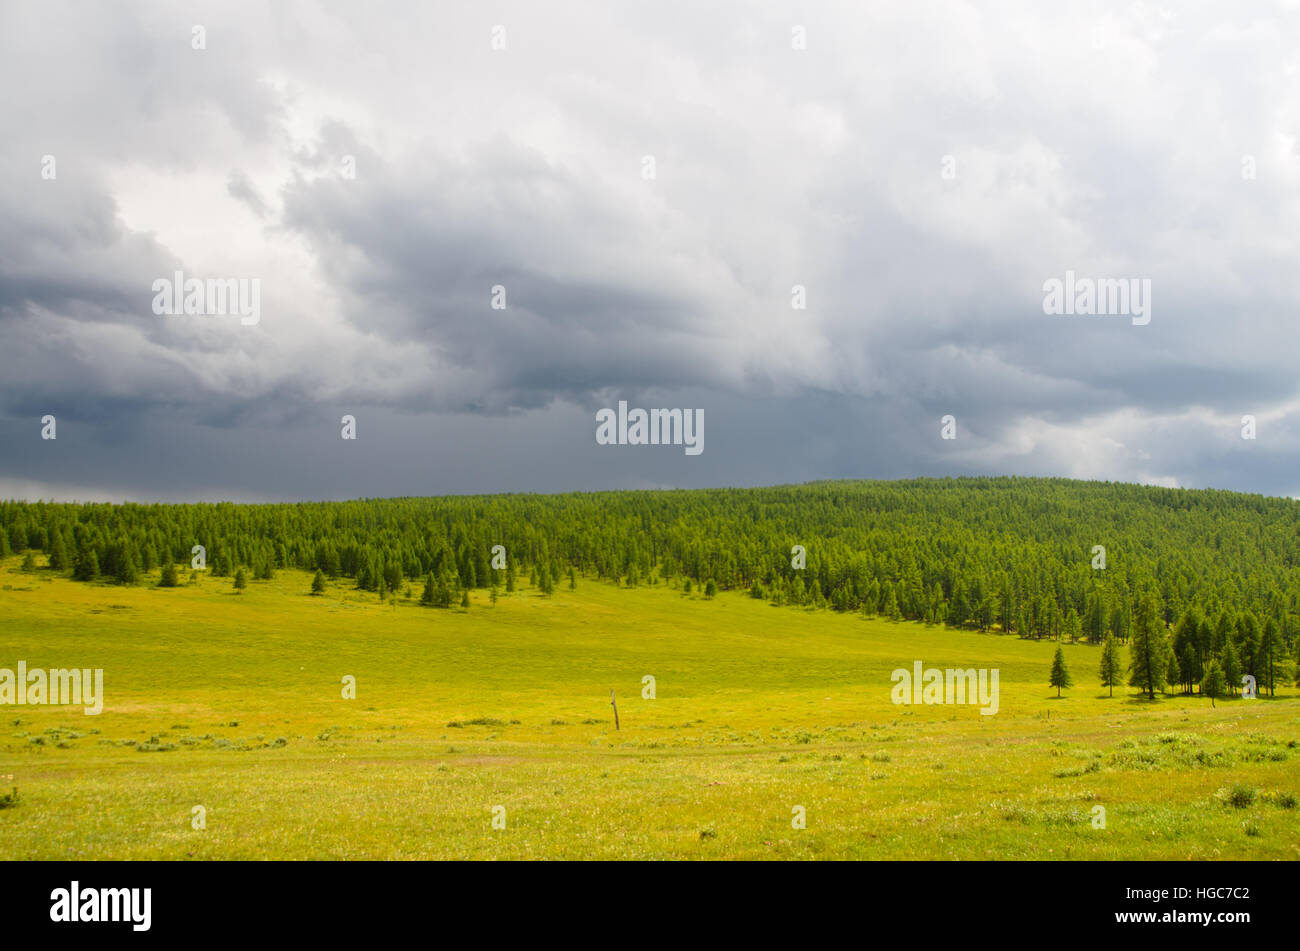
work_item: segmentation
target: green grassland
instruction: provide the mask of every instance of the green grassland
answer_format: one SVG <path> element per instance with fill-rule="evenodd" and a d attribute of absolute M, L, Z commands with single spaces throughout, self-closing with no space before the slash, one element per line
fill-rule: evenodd
<path fill-rule="evenodd" d="M 1064 645 L 1076 686 L 1059 699 L 1046 684 L 1055 643 L 770 605 L 738 591 L 707 599 L 661 583 L 631 589 L 584 579 L 545 598 L 525 585 L 495 603 L 475 590 L 469 610 L 422 608 L 415 599 L 386 603 L 340 579 L 321 597 L 309 596 L 310 574 L 285 570 L 236 594 L 229 579 L 206 575 L 180 587 L 90 585 L 21 570 L 16 556 L 0 564 L 0 667 L 102 667 L 106 698 L 100 717 L 74 707 L 0 706 L 0 793 L 17 788 L 16 801 L 0 800 L 0 854 L 6 859 L 419 858 L 1300 859 L 1300 697 L 1289 687 L 1272 699 L 1219 701 L 1172 695 L 1148 702 L 1126 687 L 1109 699 L 1097 684 L 1098 647 Z M 969 705 L 893 705 L 889 673 L 917 660 L 929 667 L 999 668 L 1001 709 L 992 717 Z M 342 698 L 344 675 L 356 677 L 356 699 Z M 206 830 L 192 829 L 192 808 L 206 809 Z M 622 729 L 615 731 L 609 690 L 617 692 Z M 656 699 L 640 696 L 645 675 L 656 678 Z M 505 807 L 505 829 L 493 829 L 493 806 Z M 1105 807 L 1106 828 L 1093 828 L 1093 806 Z M 806 812 L 806 829 L 791 826 L 794 806 Z"/>

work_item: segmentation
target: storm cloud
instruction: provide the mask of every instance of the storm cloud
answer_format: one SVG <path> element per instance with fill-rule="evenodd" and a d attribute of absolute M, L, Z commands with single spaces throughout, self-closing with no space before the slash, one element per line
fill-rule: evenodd
<path fill-rule="evenodd" d="M 268 500 L 473 492 L 766 484 L 828 478 L 1020 473 L 1300 495 L 1296 322 L 1300 302 L 1300 11 L 1290 2 L 1255 7 L 926 3 L 877 10 L 846 2 L 764 11 L 742 4 L 281 4 L 5 4 L 0 14 L 0 408 L 0 498 Z M 695 458 L 668 447 L 595 445 L 595 411 L 616 404 L 704 409 L 708 448 Z M 1151 281 L 1151 321 L 1044 314 L 1044 282 L 1067 275 Z M 155 315 L 151 285 L 180 271 L 188 277 L 260 280 L 261 318 Z M 342 415 L 356 416 L 357 440 L 339 439 Z M 57 440 L 40 439 L 44 415 L 57 417 Z M 1257 439 L 1242 439 L 1242 416 L 1255 416 Z M 941 439 L 943 416 L 954 416 L 957 439 Z"/>

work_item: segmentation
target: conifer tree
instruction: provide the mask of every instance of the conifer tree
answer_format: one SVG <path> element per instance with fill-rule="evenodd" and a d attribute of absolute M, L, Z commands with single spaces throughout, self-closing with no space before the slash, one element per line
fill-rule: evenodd
<path fill-rule="evenodd" d="M 1240 685 L 1243 671 L 1236 649 L 1231 639 L 1227 639 L 1223 642 L 1220 659 L 1226 683 L 1227 696 L 1235 695 L 1236 688 Z"/>
<path fill-rule="evenodd" d="M 1149 699 L 1154 699 L 1155 691 L 1163 689 L 1167 680 L 1169 643 L 1164 633 L 1160 609 L 1154 593 L 1148 593 L 1138 600 L 1134 613 L 1131 633 L 1129 685 L 1138 687 L 1148 694 Z"/>
<path fill-rule="evenodd" d="M 1101 653 L 1100 670 L 1101 685 L 1109 688 L 1109 696 L 1113 697 L 1113 686 L 1122 685 L 1123 668 L 1120 656 L 1118 643 L 1113 633 L 1104 640 Z"/>
<path fill-rule="evenodd" d="M 1224 696 L 1226 681 L 1224 672 L 1217 659 L 1212 659 L 1206 664 L 1204 678 L 1201 684 L 1201 694 L 1210 698 L 1213 706 L 1216 699 Z"/>
<path fill-rule="evenodd" d="M 178 574 L 176 565 L 169 559 L 162 569 L 159 584 L 160 587 L 176 587 L 178 583 Z"/>
<path fill-rule="evenodd" d="M 114 578 L 118 584 L 131 585 L 138 583 L 139 578 L 139 571 L 134 552 L 128 545 L 119 555 L 114 573 Z"/>
<path fill-rule="evenodd" d="M 1072 680 L 1065 663 L 1063 648 L 1058 645 L 1052 664 L 1049 679 L 1049 686 L 1057 687 L 1058 693 L 1056 697 L 1060 698 L 1060 689 L 1072 687 Z"/>
<path fill-rule="evenodd" d="M 93 581 L 99 578 L 100 572 L 98 558 L 94 549 L 90 544 L 88 538 L 84 538 L 78 547 L 74 562 L 73 579 L 79 581 Z"/>
<path fill-rule="evenodd" d="M 56 572 L 61 572 L 67 570 L 70 564 L 65 541 L 60 531 L 56 530 L 51 533 L 52 537 L 49 561 L 49 567 Z"/>
<path fill-rule="evenodd" d="M 1271 617 L 1264 624 L 1259 654 L 1259 672 L 1262 685 L 1266 686 L 1271 696 L 1276 696 L 1275 685 L 1277 668 L 1285 656 L 1285 645 L 1282 638 L 1281 629 L 1276 620 Z"/>

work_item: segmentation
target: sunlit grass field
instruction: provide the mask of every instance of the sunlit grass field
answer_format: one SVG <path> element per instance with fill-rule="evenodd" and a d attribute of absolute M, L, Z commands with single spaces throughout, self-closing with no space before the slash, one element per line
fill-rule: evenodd
<path fill-rule="evenodd" d="M 1059 700 L 1046 684 L 1055 643 L 773 606 L 733 591 L 710 600 L 661 584 L 628 589 L 584 578 L 546 598 L 526 586 L 492 604 L 480 590 L 469 609 L 436 610 L 400 597 L 394 607 L 339 580 L 321 597 L 310 596 L 310 575 L 287 570 L 235 594 L 230 580 L 209 575 L 178 588 L 95 586 L 19 570 L 16 556 L 0 565 L 0 666 L 104 668 L 104 713 L 86 717 L 80 707 L 0 706 L 0 794 L 18 792 L 0 811 L 0 856 L 6 859 L 429 858 L 1137 859 L 1300 858 L 1300 699 L 1290 686 L 1273 699 L 1219 701 L 1168 695 L 1151 704 L 1126 687 L 1110 699 L 1097 684 L 1098 648 L 1066 644 L 1065 655 L 1076 685 Z M 928 667 L 1000 669 L 999 712 L 985 717 L 976 705 L 893 705 L 890 674 L 919 660 Z M 344 676 L 355 677 L 356 699 L 343 699 Z M 645 676 L 655 677 L 655 699 L 641 697 Z M 610 690 L 617 696 L 621 729 L 615 731 Z M 192 828 L 201 805 L 207 828 Z"/>

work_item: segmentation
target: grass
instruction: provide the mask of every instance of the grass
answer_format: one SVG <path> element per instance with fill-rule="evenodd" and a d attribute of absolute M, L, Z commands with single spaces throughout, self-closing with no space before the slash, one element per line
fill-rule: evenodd
<path fill-rule="evenodd" d="M 0 780 L 16 790 L 0 809 L 0 854 L 12 859 L 411 858 L 1072 858 L 1127 859 L 1300 858 L 1300 722 L 1296 691 L 1254 701 L 1166 697 L 1151 703 L 1124 689 L 1111 698 L 1095 683 L 1096 647 L 1063 646 L 1076 685 L 1060 701 L 1046 684 L 1055 643 L 770 606 L 740 591 L 709 599 L 662 585 L 628 589 L 585 580 L 546 599 L 526 587 L 490 606 L 486 592 L 474 592 L 470 609 L 433 610 L 401 598 L 395 608 L 340 581 L 313 598 L 307 573 L 282 572 L 235 595 L 229 579 L 210 576 L 175 589 L 75 584 L 47 572 L 22 573 L 16 556 L 0 564 L 0 667 L 103 667 L 104 714 L 86 717 L 77 707 L 0 706 Z M 983 717 L 976 706 L 895 706 L 890 673 L 919 659 L 928 667 L 998 667 L 1001 709 Z M 654 676 L 656 699 L 641 699 L 645 675 Z M 342 698 L 344 676 L 355 676 L 356 699 Z M 794 806 L 805 807 L 806 829 L 792 828 Z M 616 690 L 621 730 L 614 729 L 609 690 Z M 195 806 L 205 809 L 206 829 L 192 828 Z M 1105 828 L 1094 828 L 1095 805 L 1105 809 Z"/>

